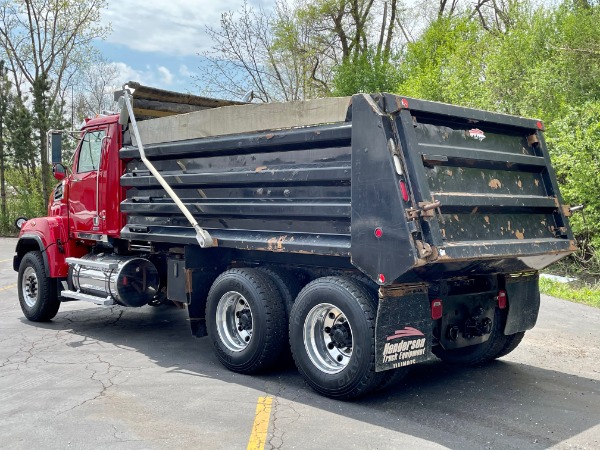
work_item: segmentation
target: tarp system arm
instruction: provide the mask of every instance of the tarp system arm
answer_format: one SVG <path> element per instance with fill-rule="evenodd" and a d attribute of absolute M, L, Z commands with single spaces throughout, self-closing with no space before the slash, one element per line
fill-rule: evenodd
<path fill-rule="evenodd" d="M 133 110 L 131 99 L 131 95 L 128 90 L 124 88 L 122 97 L 125 103 L 139 152 L 141 160 L 171 198 L 190 223 L 196 232 L 196 238 L 201 248 L 213 247 L 213 240 L 209 233 L 201 227 L 188 209 L 154 166 L 147 158 L 144 149 Z M 125 119 L 122 111 L 120 121 Z"/>

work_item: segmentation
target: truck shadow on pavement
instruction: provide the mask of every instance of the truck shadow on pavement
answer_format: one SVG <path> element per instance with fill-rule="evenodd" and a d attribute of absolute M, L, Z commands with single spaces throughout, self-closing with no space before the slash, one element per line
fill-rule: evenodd
<path fill-rule="evenodd" d="M 165 306 L 154 308 L 87 308 L 79 310 L 63 305 L 63 309 L 51 323 L 35 324 L 22 319 L 24 324 L 69 334 L 60 343 L 77 352 L 86 351 L 94 352 L 98 344 L 115 351 L 113 347 L 143 355 L 147 365 L 168 368 L 163 373 L 179 373 L 184 388 L 191 383 L 203 383 L 199 377 L 215 379 L 244 386 L 275 397 L 277 406 L 283 408 L 294 402 L 419 438 L 451 448 L 548 448 L 596 427 L 600 422 L 599 381 L 519 363 L 508 359 L 496 361 L 485 366 L 468 369 L 453 368 L 440 362 L 433 362 L 414 367 L 407 377 L 394 387 L 353 402 L 341 402 L 319 396 L 306 385 L 291 363 L 269 373 L 249 376 L 232 373 L 222 367 L 212 352 L 207 338 L 195 339 L 190 336 L 186 312 Z M 600 446 L 597 437 L 583 437 L 586 444 L 583 448 Z M 105 360 L 113 354 L 109 352 L 102 355 Z"/>

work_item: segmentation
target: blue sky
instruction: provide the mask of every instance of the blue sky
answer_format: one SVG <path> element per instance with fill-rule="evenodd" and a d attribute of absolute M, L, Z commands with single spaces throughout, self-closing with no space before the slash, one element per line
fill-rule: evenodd
<path fill-rule="evenodd" d="M 196 86 L 192 78 L 202 61 L 199 53 L 210 48 L 212 43 L 205 30 L 207 25 L 218 27 L 221 14 L 227 11 L 238 11 L 242 4 L 242 0 L 130 0 L 123 1 L 109 0 L 108 7 L 103 14 L 103 23 L 111 25 L 112 31 L 105 41 L 96 41 L 96 46 L 108 61 L 115 63 L 119 70 L 119 84 L 131 80 L 156 87 L 183 92 L 200 93 L 200 88 Z M 249 0 L 249 4 L 269 8 L 274 4 L 274 0 Z"/>

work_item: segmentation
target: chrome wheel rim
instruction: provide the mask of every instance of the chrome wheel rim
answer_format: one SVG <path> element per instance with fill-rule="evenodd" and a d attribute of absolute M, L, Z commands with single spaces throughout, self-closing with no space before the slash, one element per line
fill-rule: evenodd
<path fill-rule="evenodd" d="M 31 308 L 37 303 L 39 290 L 38 287 L 38 280 L 37 275 L 33 267 L 28 267 L 23 271 L 22 284 L 21 288 L 22 290 L 23 298 L 27 306 Z"/>
<path fill-rule="evenodd" d="M 218 302 L 216 310 L 216 321 L 218 334 L 221 341 L 230 351 L 239 352 L 247 348 L 251 341 L 253 324 L 252 311 L 249 304 L 243 295 L 238 292 L 231 291 L 224 294 Z"/>
<path fill-rule="evenodd" d="M 344 313 L 338 308 L 332 304 L 324 303 L 313 307 L 305 318 L 303 334 L 305 348 L 312 363 L 321 371 L 328 374 L 335 374 L 340 372 L 349 364 L 352 354 L 352 330 L 351 325 Z"/>

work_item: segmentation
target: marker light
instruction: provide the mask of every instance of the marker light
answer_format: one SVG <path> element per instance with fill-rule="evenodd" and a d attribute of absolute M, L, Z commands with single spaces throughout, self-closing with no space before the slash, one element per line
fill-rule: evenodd
<path fill-rule="evenodd" d="M 374 232 L 376 238 L 381 238 L 383 234 L 382 229 L 379 227 L 377 227 Z"/>
<path fill-rule="evenodd" d="M 400 181 L 400 186 L 403 200 L 406 202 L 409 200 L 409 196 L 405 181 Z"/>

